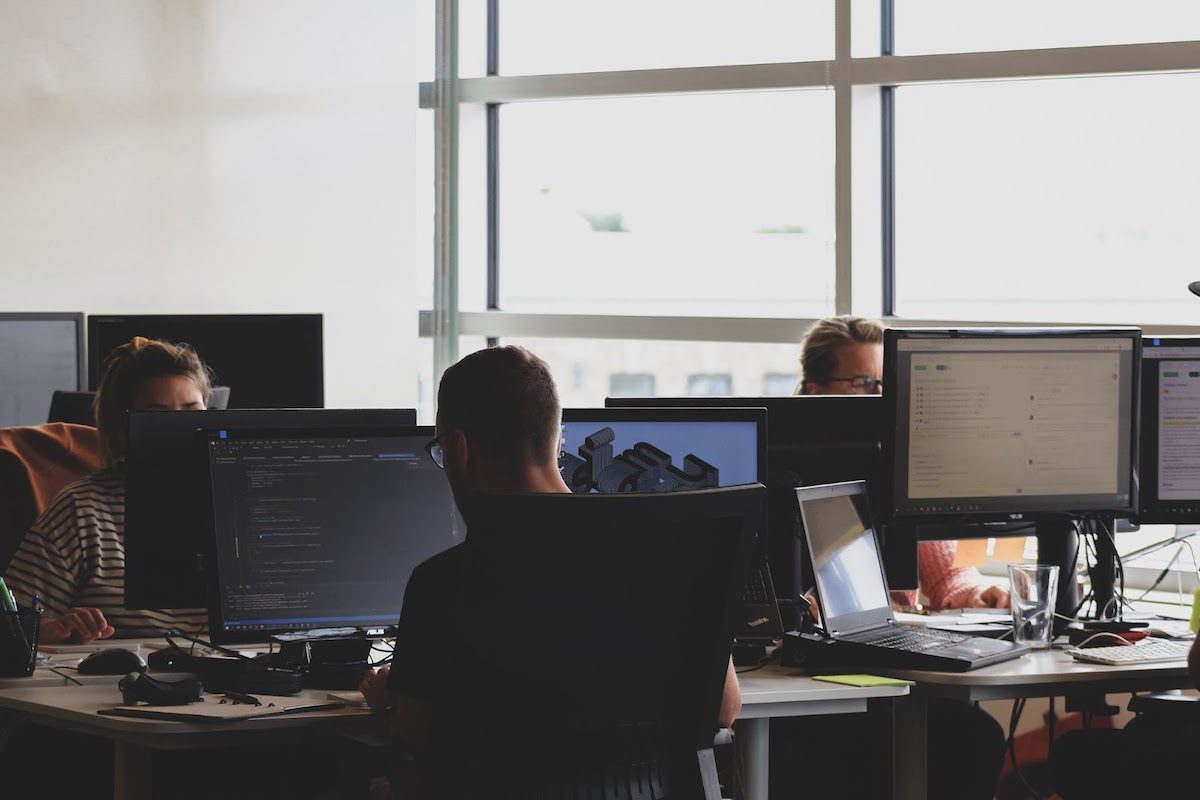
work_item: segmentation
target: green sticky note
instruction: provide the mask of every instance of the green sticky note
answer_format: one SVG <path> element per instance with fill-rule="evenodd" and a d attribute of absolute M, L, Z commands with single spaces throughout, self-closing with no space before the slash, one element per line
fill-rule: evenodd
<path fill-rule="evenodd" d="M 816 680 L 859 687 L 894 686 L 909 686 L 914 685 L 914 681 L 866 674 L 852 674 L 848 675 L 822 675 L 812 676 Z"/>

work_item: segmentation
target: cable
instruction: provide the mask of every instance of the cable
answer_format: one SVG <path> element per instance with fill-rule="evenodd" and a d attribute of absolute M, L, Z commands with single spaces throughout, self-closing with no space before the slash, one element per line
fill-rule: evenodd
<path fill-rule="evenodd" d="M 1116 633 L 1108 632 L 1098 632 L 1088 637 L 1076 645 L 1071 646 L 1077 649 L 1086 647 L 1087 643 L 1099 637 L 1111 637 L 1118 640 L 1118 646 L 1124 645 L 1128 645 L 1132 646 L 1134 643 Z"/>
<path fill-rule="evenodd" d="M 1033 787 L 1026 779 L 1019 766 L 1015 749 L 1015 741 L 1016 729 L 1025 706 L 1026 698 L 1015 699 L 1010 719 L 1010 724 L 1006 746 L 1008 751 L 1011 765 L 1014 773 L 1018 778 L 1032 797 L 1045 800 L 1044 796 Z"/>

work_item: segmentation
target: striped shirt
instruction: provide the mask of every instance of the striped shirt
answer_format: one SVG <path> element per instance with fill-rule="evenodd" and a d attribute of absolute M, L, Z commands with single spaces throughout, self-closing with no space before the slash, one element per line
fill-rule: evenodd
<path fill-rule="evenodd" d="M 152 637 L 173 629 L 191 633 L 201 632 L 207 627 L 207 611 L 203 609 L 169 610 L 125 610 L 124 605 L 125 564 L 124 533 L 125 489 L 123 471 L 109 469 L 96 472 L 67 487 L 54 498 L 26 535 L 15 554 L 4 577 L 19 602 L 27 606 L 34 595 L 39 596 L 48 617 L 59 616 L 72 607 L 99 608 L 120 637 Z"/>

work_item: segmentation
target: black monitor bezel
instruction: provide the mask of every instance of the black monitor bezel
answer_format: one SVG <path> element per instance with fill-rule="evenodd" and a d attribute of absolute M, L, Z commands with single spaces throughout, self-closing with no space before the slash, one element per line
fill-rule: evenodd
<path fill-rule="evenodd" d="M 1151 353 L 1165 347 L 1194 347 L 1200 353 L 1200 336 L 1154 336 L 1144 335 L 1143 339 L 1141 389 L 1141 443 L 1139 457 L 1141 479 L 1137 520 L 1140 524 L 1200 524 L 1200 499 L 1163 501 L 1158 498 L 1158 461 L 1160 431 L 1158 421 L 1159 397 L 1159 371 L 1156 366 L 1164 359 L 1150 357 Z M 1200 354 L 1194 359 L 1200 365 Z"/>
<path fill-rule="evenodd" d="M 87 380 L 88 352 L 86 348 L 85 329 L 85 314 L 81 312 L 0 312 L 0 321 L 67 321 L 75 323 L 76 371 L 76 384 L 73 391 L 87 391 Z M 59 387 L 65 390 L 68 387 Z"/>
<path fill-rule="evenodd" d="M 316 405 L 312 408 L 323 408 L 325 403 L 324 315 L 320 313 L 279 313 L 275 314 L 96 314 L 87 316 L 87 347 L 86 378 L 88 390 L 97 390 L 102 375 L 103 363 L 109 352 L 101 352 L 100 337 L 95 329 L 107 323 L 127 324 L 132 321 L 143 321 L 150 327 L 157 321 L 180 320 L 202 324 L 218 324 L 224 321 L 236 320 L 250 323 L 289 322 L 315 324 L 315 349 L 317 382 L 313 388 Z"/>
<path fill-rule="evenodd" d="M 754 422 L 757 428 L 756 481 L 764 484 L 767 472 L 767 410 L 763 408 L 667 408 L 659 407 L 637 408 L 563 408 L 562 413 L 562 422 L 581 422 L 593 419 L 597 421 L 653 423 L 658 422 Z"/>
<path fill-rule="evenodd" d="M 326 438 L 408 436 L 429 440 L 435 435 L 434 426 L 398 426 L 375 428 L 275 429 L 239 429 L 205 428 L 197 431 L 197 444 L 207 462 L 209 441 L 214 440 L 314 438 Z M 209 632 L 212 643 L 224 645 L 262 642 L 273 636 L 286 633 L 300 633 L 317 628 L 282 628 L 275 630 L 226 630 L 220 596 L 221 586 L 219 558 L 214 557 L 213 569 L 207 570 L 209 597 L 208 604 Z M 216 537 L 211 477 L 211 465 L 209 461 L 208 507 L 210 515 L 209 528 L 212 533 L 212 552 L 216 554 Z M 341 627 L 365 629 L 381 629 L 394 627 L 390 625 L 341 625 L 325 624 L 323 628 Z M 223 430 L 227 435 L 223 437 L 219 436 Z M 397 611 L 397 623 L 400 615 Z"/>
<path fill-rule="evenodd" d="M 1139 328 L 1120 327 L 1002 328 L 887 328 L 884 337 L 884 397 L 885 402 L 884 461 L 892 476 L 885 486 L 886 496 L 887 522 L 921 523 L 972 523 L 1041 520 L 1092 517 L 1108 518 L 1133 516 L 1138 508 L 1140 401 L 1142 332 Z M 1036 503 L 1026 506 L 1017 502 L 1002 510 L 987 510 L 976 512 L 948 511 L 914 511 L 900 506 L 897 494 L 899 443 L 897 348 L 900 340 L 926 339 L 931 340 L 962 339 L 1026 339 L 1047 337 L 1067 339 L 1086 338 L 1129 338 L 1132 347 L 1131 366 L 1129 497 L 1128 504 L 1099 504 L 1085 508 L 1054 507 L 1049 503 Z"/>

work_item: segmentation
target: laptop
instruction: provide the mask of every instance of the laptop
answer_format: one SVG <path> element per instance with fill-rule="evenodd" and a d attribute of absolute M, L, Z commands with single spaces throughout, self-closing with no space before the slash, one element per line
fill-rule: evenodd
<path fill-rule="evenodd" d="M 796 488 L 796 492 L 807 545 L 815 576 L 819 608 L 825 636 L 806 649 L 821 664 L 863 667 L 964 671 L 1015 658 L 1029 650 L 1029 646 L 947 631 L 903 625 L 894 618 L 865 482 L 851 482 Z"/>

